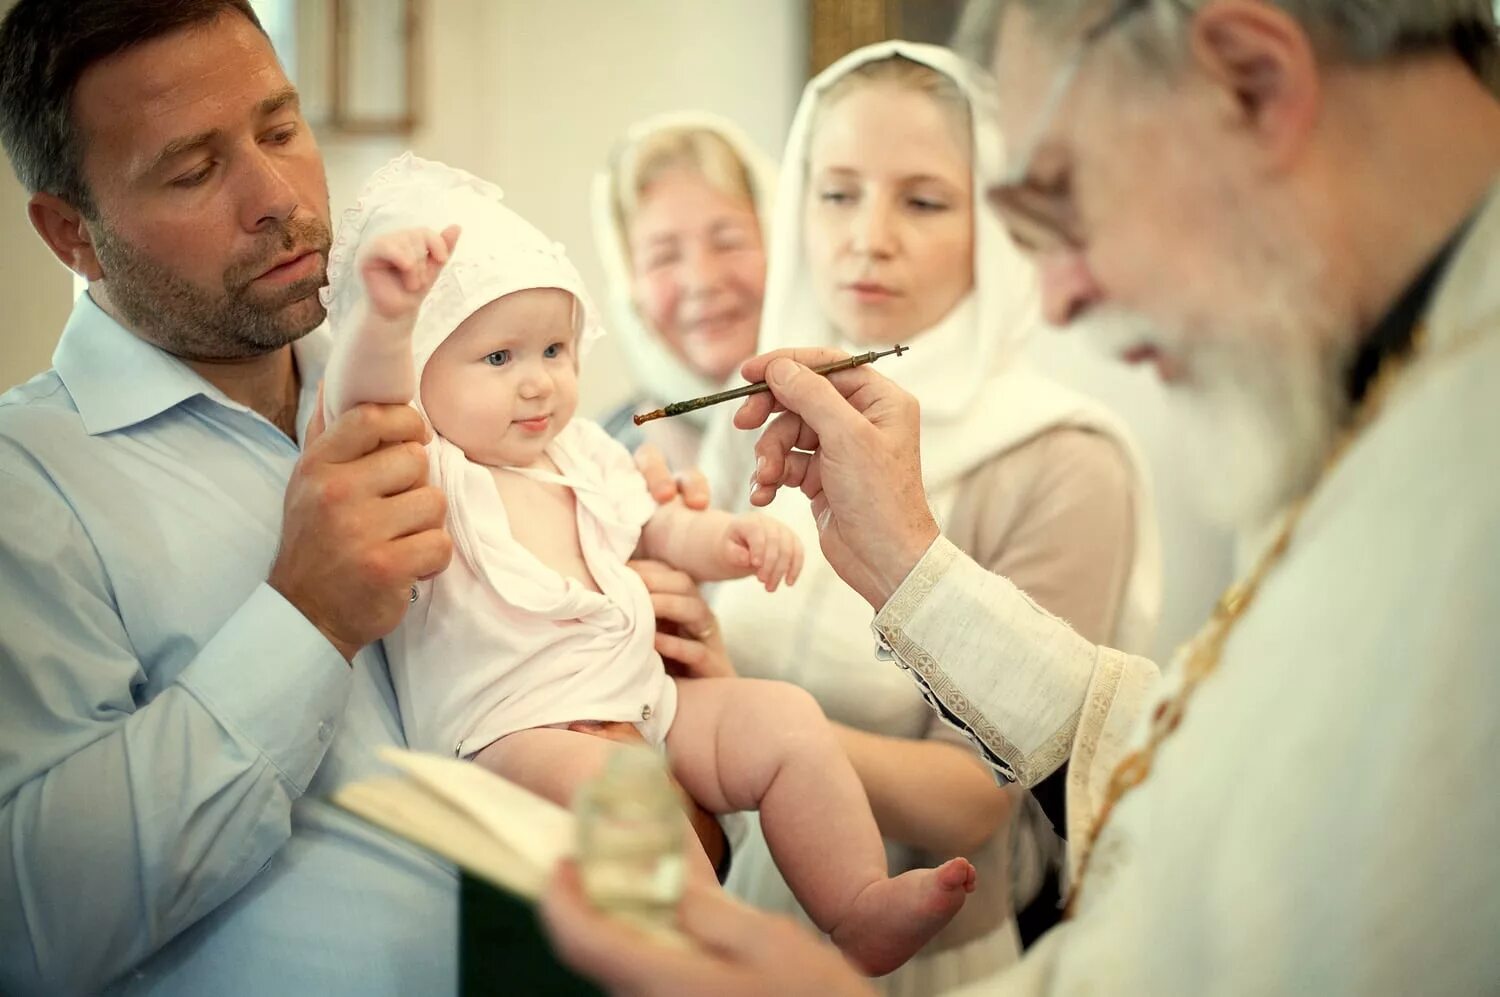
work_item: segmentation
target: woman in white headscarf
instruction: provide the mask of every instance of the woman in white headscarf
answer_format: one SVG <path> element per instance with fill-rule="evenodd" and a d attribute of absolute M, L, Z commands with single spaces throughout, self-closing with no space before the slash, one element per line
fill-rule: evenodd
<path fill-rule="evenodd" d="M 912 352 L 882 362 L 882 371 L 918 396 L 922 405 L 922 460 L 929 499 L 947 537 L 1095 642 L 1143 650 L 1152 638 L 1159 592 L 1157 545 L 1149 491 L 1129 436 L 1101 406 L 1032 371 L 1020 357 L 1026 339 L 1040 327 L 1033 273 L 982 201 L 983 179 L 1001 163 L 1001 141 L 986 115 L 971 109 L 985 94 L 981 76 L 946 49 L 893 41 L 846 56 L 807 86 L 791 131 L 778 195 L 759 351 L 797 345 L 837 345 L 856 353 L 902 343 Z M 875 659 L 869 608 L 814 554 L 797 586 L 768 595 L 731 582 L 714 596 L 722 635 L 740 674 L 792 681 L 811 691 L 841 728 L 842 740 L 863 780 L 896 867 L 934 864 L 950 854 L 969 854 L 980 871 L 979 889 L 959 918 L 918 957 L 883 983 L 890 994 L 932 994 L 987 975 L 1016 957 L 1020 946 L 1012 909 L 1032 897 L 1063 847 L 1035 799 L 1013 787 L 1000 788 L 956 732 L 936 719 L 908 678 Z M 715 500 L 744 505 L 753 461 L 753 435 L 734 433 L 720 413 L 703 451 Z M 793 904 L 758 834 L 737 843 L 728 886 L 760 906 L 792 912 Z M 816 527 L 804 504 L 770 507 L 818 551 Z"/>
<path fill-rule="evenodd" d="M 607 432 L 633 452 L 646 442 L 658 447 L 672 469 L 694 468 L 708 412 L 635 427 L 631 415 L 719 390 L 755 350 L 766 276 L 764 233 L 768 228 L 776 172 L 770 160 L 730 121 L 703 113 L 677 113 L 644 120 L 629 131 L 593 187 L 595 240 L 605 269 L 611 328 L 620 338 L 638 393 L 602 422 Z"/>

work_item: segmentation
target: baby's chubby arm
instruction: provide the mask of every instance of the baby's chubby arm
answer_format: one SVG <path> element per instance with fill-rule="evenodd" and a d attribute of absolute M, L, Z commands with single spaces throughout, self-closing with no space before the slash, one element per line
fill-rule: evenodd
<path fill-rule="evenodd" d="M 411 348 L 411 335 L 420 305 L 451 255 L 460 233 L 456 224 L 439 233 L 430 229 L 416 228 L 385 233 L 374 238 L 361 251 L 356 267 L 366 292 L 346 327 L 334 330 L 334 346 L 326 377 L 325 391 L 330 417 L 335 417 L 362 403 L 403 404 L 411 401 L 417 393 Z"/>
<path fill-rule="evenodd" d="M 801 543 L 786 525 L 762 513 L 731 514 L 718 510 L 691 510 L 677 500 L 660 507 L 644 527 L 637 556 L 667 563 L 703 582 L 755 576 L 772 592 L 783 582 L 794 584 L 802 569 L 804 553 Z"/>

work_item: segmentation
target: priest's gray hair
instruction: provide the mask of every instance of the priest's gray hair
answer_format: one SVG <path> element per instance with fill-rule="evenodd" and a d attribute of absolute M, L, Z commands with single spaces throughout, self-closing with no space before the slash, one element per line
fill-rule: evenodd
<path fill-rule="evenodd" d="M 1421 50 L 1451 49 L 1460 55 L 1493 92 L 1500 96 L 1500 33 L 1492 0 L 1262 0 L 1283 9 L 1301 22 L 1324 58 L 1371 64 Z M 1063 42 L 1111 10 L 1114 0 L 969 0 L 953 46 L 982 65 L 990 66 L 1003 12 L 1014 5 L 1026 9 L 1040 30 Z M 1170 68 L 1183 51 L 1186 28 L 1194 11 L 1211 0 L 1140 0 L 1148 9 L 1120 26 L 1118 32 L 1144 64 Z"/>

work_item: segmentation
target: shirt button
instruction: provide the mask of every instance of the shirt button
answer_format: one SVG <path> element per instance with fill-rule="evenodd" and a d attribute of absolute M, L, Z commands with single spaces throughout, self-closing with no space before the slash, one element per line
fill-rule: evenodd
<path fill-rule="evenodd" d="M 317 737 L 320 742 L 326 742 L 331 738 L 333 731 L 332 726 L 326 722 L 321 722 L 317 729 Z"/>
<path fill-rule="evenodd" d="M 648 704 L 642 705 L 641 716 L 642 721 L 648 721 L 653 714 L 652 707 Z"/>
<path fill-rule="evenodd" d="M 409 603 L 414 604 L 419 598 L 419 591 L 418 587 L 415 583 L 411 583 L 409 591 Z"/>

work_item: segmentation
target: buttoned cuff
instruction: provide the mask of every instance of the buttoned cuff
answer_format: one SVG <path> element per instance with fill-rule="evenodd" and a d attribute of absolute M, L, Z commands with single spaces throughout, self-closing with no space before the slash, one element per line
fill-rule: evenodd
<path fill-rule="evenodd" d="M 350 690 L 351 668 L 325 636 L 298 610 L 267 583 L 261 583 L 177 678 L 232 735 L 255 746 L 300 796 L 317 769 L 342 718 Z"/>

